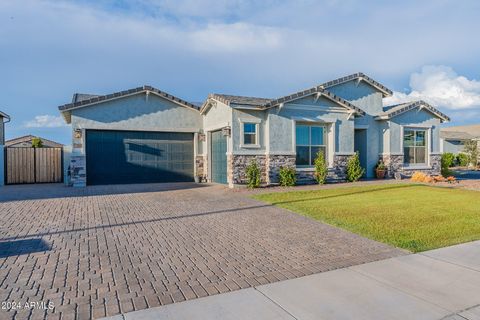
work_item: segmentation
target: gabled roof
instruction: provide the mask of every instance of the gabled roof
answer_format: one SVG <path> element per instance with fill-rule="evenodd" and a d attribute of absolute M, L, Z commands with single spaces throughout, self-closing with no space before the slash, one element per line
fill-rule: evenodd
<path fill-rule="evenodd" d="M 97 104 L 113 100 L 119 99 L 125 97 L 142 93 L 150 93 L 154 94 L 179 105 L 197 110 L 199 110 L 199 107 L 191 103 L 167 93 L 153 87 L 147 85 L 140 87 L 132 89 L 118 92 L 110 94 L 97 96 L 98 95 L 80 94 L 75 94 L 72 100 L 75 101 L 58 107 L 68 124 L 70 122 L 70 118 L 69 111 L 72 110 Z"/>
<path fill-rule="evenodd" d="M 318 87 L 323 88 L 327 88 L 335 86 L 344 83 L 354 80 L 362 80 L 366 82 L 375 88 L 383 94 L 383 98 L 384 97 L 392 96 L 393 92 L 385 86 L 374 80 L 363 73 L 362 72 L 358 72 L 350 75 L 338 78 L 334 80 L 329 81 L 319 85 Z"/>
<path fill-rule="evenodd" d="M 364 111 L 345 100 L 335 95 L 324 89 L 316 87 L 298 92 L 290 95 L 275 99 L 260 98 L 256 97 L 239 96 L 219 94 L 209 94 L 207 101 L 202 105 L 201 112 L 203 112 L 208 106 L 208 100 L 213 99 L 219 101 L 229 106 L 260 110 L 264 110 L 270 108 L 311 95 L 315 94 L 319 94 L 349 110 L 353 111 L 360 115 L 365 115 Z"/>
<path fill-rule="evenodd" d="M 40 137 L 32 135 L 25 135 L 27 136 L 23 136 L 5 141 L 5 146 L 11 146 L 19 143 L 28 142 L 35 138 L 40 138 L 43 142 L 48 144 L 49 146 L 56 147 L 63 147 L 63 144 L 58 143 L 54 141 Z"/>
<path fill-rule="evenodd" d="M 399 115 L 409 111 L 417 108 L 421 108 L 425 109 L 433 114 L 442 120 L 442 122 L 446 122 L 450 121 L 450 118 L 429 104 L 422 100 L 410 102 L 389 106 L 384 107 L 384 111 L 375 117 L 376 120 L 388 120 Z"/>
<path fill-rule="evenodd" d="M 315 94 L 319 94 L 336 103 L 341 105 L 350 110 L 354 111 L 360 115 L 365 115 L 365 112 L 342 98 L 322 88 L 318 87 L 315 87 L 301 91 L 273 100 L 269 101 L 265 106 L 267 108 L 274 107 L 278 105 L 296 100 L 308 96 Z"/>
<path fill-rule="evenodd" d="M 0 117 L 5 118 L 10 120 L 10 116 L 5 113 L 0 111 Z"/>
<path fill-rule="evenodd" d="M 455 131 L 444 131 L 443 128 L 440 132 L 440 138 L 442 138 L 446 140 L 452 140 L 456 141 L 460 140 L 471 140 L 475 138 L 475 137 L 465 132 Z"/>
<path fill-rule="evenodd" d="M 253 97 L 241 96 L 221 94 L 210 94 L 209 97 L 217 100 L 229 106 L 233 104 L 242 105 L 246 105 L 255 106 L 261 109 L 262 108 L 272 99 L 264 98 Z"/>

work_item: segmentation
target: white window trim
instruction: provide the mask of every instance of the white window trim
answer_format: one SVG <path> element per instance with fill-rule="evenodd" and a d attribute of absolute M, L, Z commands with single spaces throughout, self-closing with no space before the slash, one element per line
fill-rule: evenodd
<path fill-rule="evenodd" d="M 257 149 L 261 147 L 260 144 L 260 126 L 261 120 L 255 119 L 239 119 L 240 127 L 240 143 L 239 147 L 242 148 L 247 149 L 252 148 Z M 244 141 L 244 124 L 245 124 L 248 123 L 255 124 L 255 144 L 245 144 Z"/>
<path fill-rule="evenodd" d="M 426 163 L 422 164 L 411 164 L 405 163 L 404 159 L 403 167 L 407 169 L 431 169 L 430 156 L 432 153 L 431 147 L 432 147 L 431 139 L 432 135 L 432 126 L 410 125 L 401 125 L 401 135 L 400 139 L 401 145 L 401 152 L 405 157 L 404 148 L 404 130 L 424 130 L 426 133 Z"/>

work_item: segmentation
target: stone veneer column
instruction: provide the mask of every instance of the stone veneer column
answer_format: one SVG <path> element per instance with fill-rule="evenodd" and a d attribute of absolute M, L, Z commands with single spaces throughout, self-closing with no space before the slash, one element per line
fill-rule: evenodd
<path fill-rule="evenodd" d="M 342 181 L 346 180 L 346 172 L 348 159 L 353 155 L 334 155 L 333 164 L 333 170 L 329 170 L 328 177 L 329 178 L 334 180 L 338 180 Z"/>
<path fill-rule="evenodd" d="M 208 173 L 207 172 L 207 155 L 197 155 L 195 159 L 196 172 L 196 176 L 199 177 L 200 182 L 206 181 Z"/>
<path fill-rule="evenodd" d="M 86 172 L 86 167 L 85 144 L 85 137 L 86 131 L 82 129 L 78 131 L 73 130 L 72 151 L 70 162 L 70 182 L 73 187 L 85 187 L 87 183 Z"/>

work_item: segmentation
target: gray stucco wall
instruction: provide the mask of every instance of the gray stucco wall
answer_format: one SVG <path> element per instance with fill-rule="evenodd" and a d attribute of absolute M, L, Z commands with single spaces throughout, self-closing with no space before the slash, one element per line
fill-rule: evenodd
<path fill-rule="evenodd" d="M 357 144 L 355 150 L 366 150 L 367 155 L 359 155 L 365 160 L 366 166 L 366 174 L 369 178 L 374 177 L 374 168 L 377 163 L 379 158 L 379 154 L 383 152 L 383 136 L 385 128 L 385 124 L 375 120 L 374 117 L 378 114 L 383 111 L 383 97 L 381 92 L 363 81 L 358 82 L 354 80 L 327 89 L 336 95 L 341 97 L 366 112 L 365 116 L 355 117 L 355 125 L 357 128 L 366 129 L 365 139 L 359 139 L 353 142 Z M 350 139 L 354 140 L 353 135 Z"/>
<path fill-rule="evenodd" d="M 452 153 L 457 154 L 464 151 L 465 143 L 464 141 L 447 140 L 443 140 L 443 152 L 446 153 Z"/>
<path fill-rule="evenodd" d="M 72 129 L 97 129 L 120 130 L 163 131 L 173 131 L 198 132 L 202 125 L 202 118 L 199 112 L 193 109 L 181 106 L 152 94 L 140 94 L 128 97 L 74 110 L 72 110 Z"/>
<path fill-rule="evenodd" d="M 210 107 L 203 115 L 203 129 L 205 133 L 218 130 L 224 127 L 232 126 L 232 108 L 220 102 L 216 102 L 216 104 Z M 206 141 L 199 143 L 199 154 L 204 154 L 205 156 L 208 152 L 209 141 Z M 230 153 L 231 151 L 231 138 L 227 138 L 227 146 Z M 208 133 L 207 138 L 208 140 Z"/>
<path fill-rule="evenodd" d="M 424 110 L 419 111 L 415 109 L 397 116 L 389 121 L 390 139 L 390 150 L 385 152 L 396 154 L 397 153 L 403 153 L 402 146 L 402 132 L 404 127 L 432 128 L 429 142 L 431 146 L 429 152 L 432 153 L 440 153 L 440 141 L 439 134 L 441 121 L 431 113 Z"/>
<path fill-rule="evenodd" d="M 354 133 L 354 118 L 349 116 L 345 109 L 325 98 L 321 97 L 317 100 L 312 96 L 287 103 L 279 110 L 277 108 L 269 109 L 268 114 L 268 119 L 269 153 L 274 154 L 295 153 L 295 140 L 294 142 L 295 123 L 300 122 L 311 122 L 326 123 L 328 128 L 330 128 L 327 139 L 330 160 L 332 159 L 333 153 L 350 154 L 354 151 L 353 139 Z"/>
<path fill-rule="evenodd" d="M 268 142 L 267 131 L 266 132 L 267 124 L 267 113 L 263 111 L 256 111 L 246 110 L 232 109 L 232 136 L 233 150 L 232 150 L 234 154 L 248 154 L 252 155 L 265 154 Z M 253 122 L 258 123 L 258 141 L 259 147 L 245 146 L 241 146 L 241 138 L 242 130 L 241 125 L 245 122 Z"/>

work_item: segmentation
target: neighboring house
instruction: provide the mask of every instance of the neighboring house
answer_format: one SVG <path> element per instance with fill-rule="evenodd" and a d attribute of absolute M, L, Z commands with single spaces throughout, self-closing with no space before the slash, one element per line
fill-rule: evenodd
<path fill-rule="evenodd" d="M 0 111 L 0 145 L 4 145 L 5 143 L 5 123 L 10 121 L 10 117 L 6 114 Z"/>
<path fill-rule="evenodd" d="M 28 135 L 24 136 L 8 140 L 5 142 L 5 146 L 8 147 L 32 147 L 32 141 L 34 138 L 38 138 L 42 139 L 43 147 L 63 147 L 63 144 L 58 143 L 44 138 L 31 135 Z"/>
<path fill-rule="evenodd" d="M 73 131 L 72 179 L 73 185 L 121 183 L 193 181 L 195 177 L 208 181 L 228 184 L 232 186 L 246 183 L 245 167 L 254 159 L 260 165 L 263 183 L 277 183 L 280 166 L 296 168 L 300 180 L 313 180 L 313 161 L 317 152 L 323 152 L 328 162 L 330 179 L 344 179 L 347 159 L 357 151 L 369 177 L 374 177 L 374 165 L 381 159 L 386 163 L 391 177 L 396 173 L 408 176 L 417 170 L 435 174 L 440 172 L 440 148 L 439 125 L 450 119 L 432 106 L 422 101 L 418 101 L 391 106 L 383 106 L 383 98 L 393 94 L 389 89 L 362 73 L 358 73 L 324 83 L 312 88 L 274 99 L 259 98 L 217 94 L 210 94 L 202 105 L 198 106 L 149 86 L 102 96 L 75 94 L 72 103 L 58 107 Z"/>
<path fill-rule="evenodd" d="M 464 151 L 465 143 L 469 141 L 477 141 L 479 149 L 480 151 L 480 125 L 466 125 L 464 126 L 457 126 L 442 128 L 440 138 L 441 136 L 441 141 L 442 151 L 457 154 Z"/>

